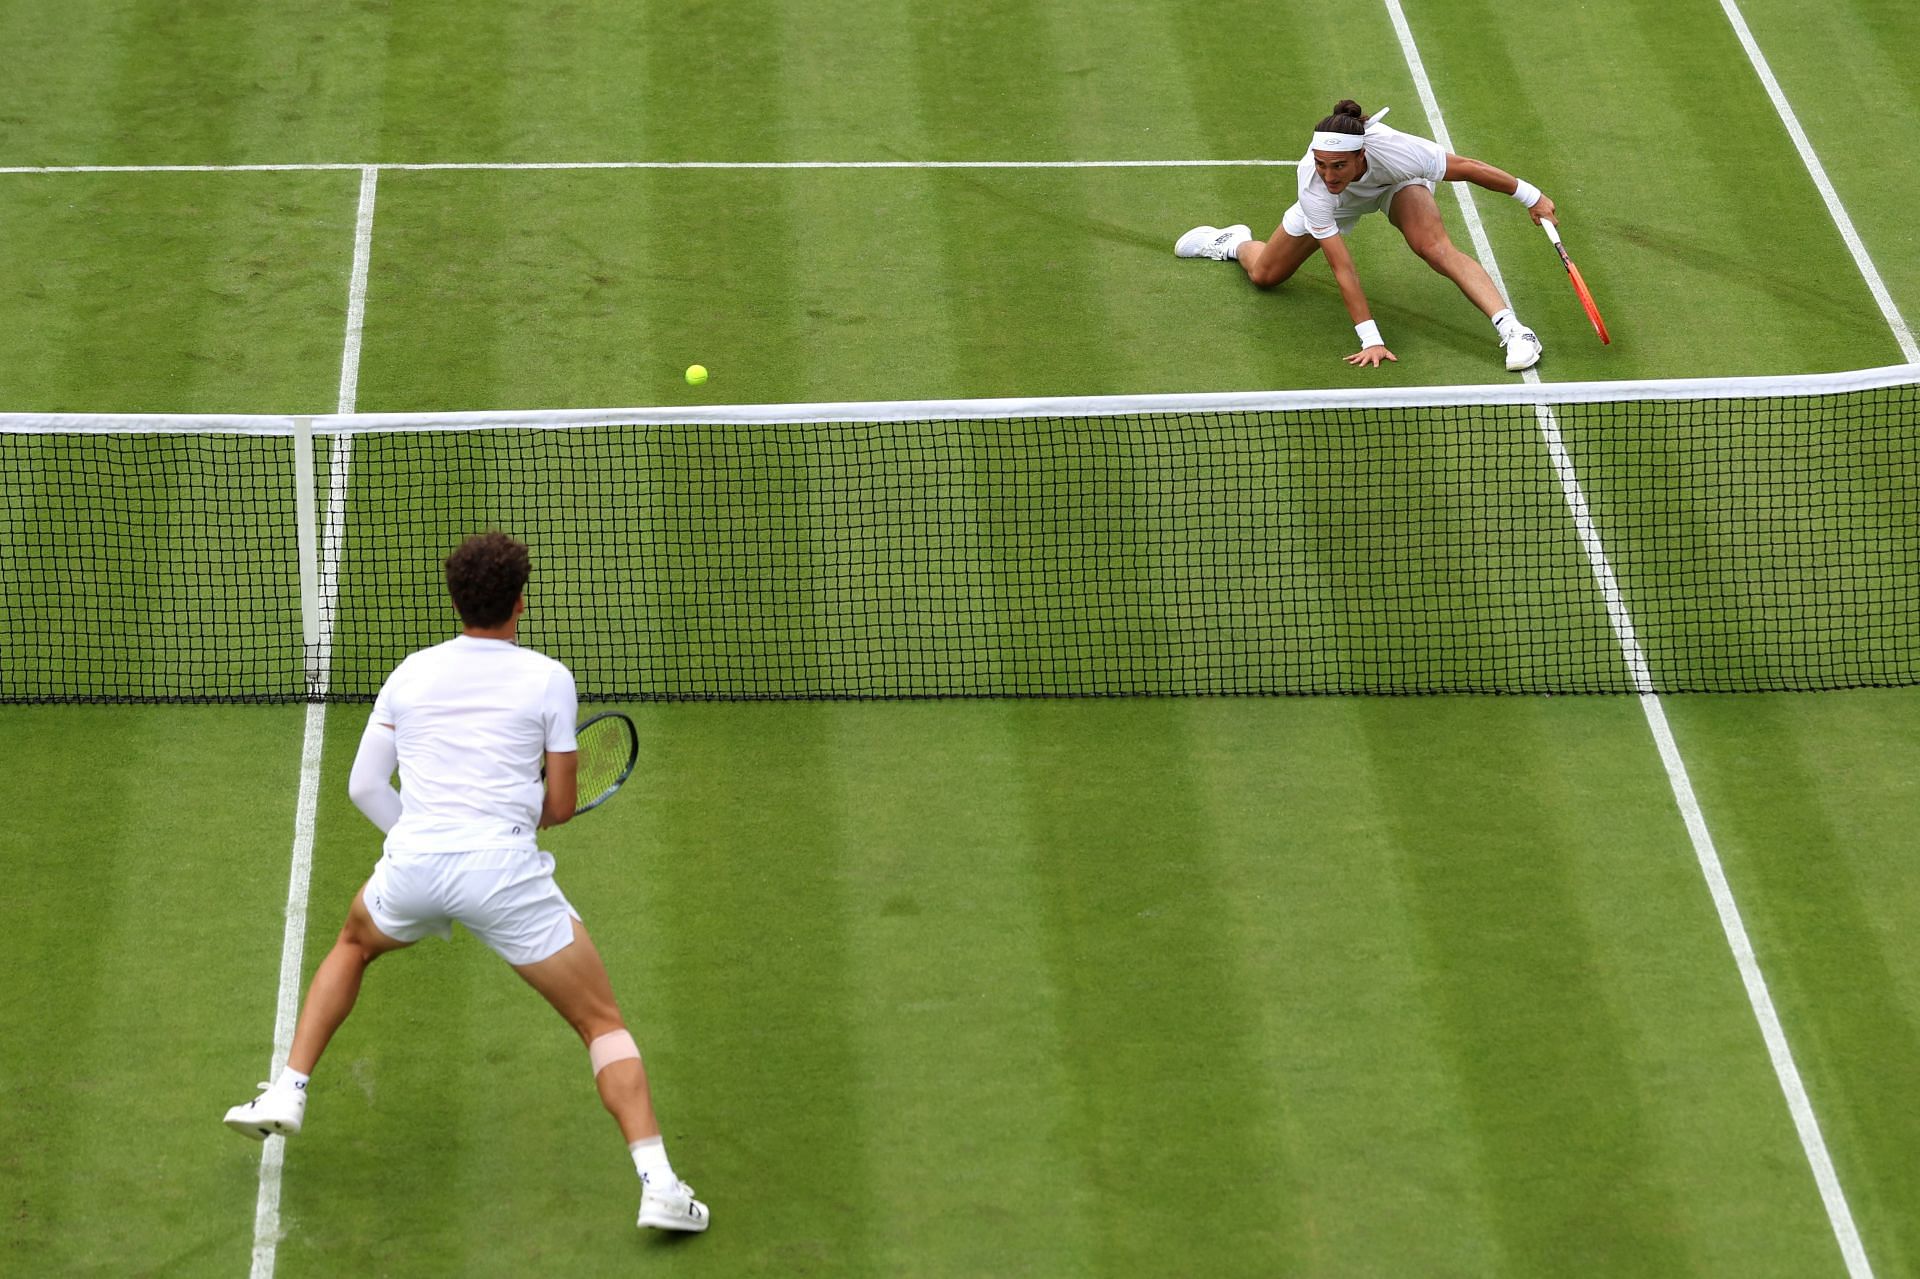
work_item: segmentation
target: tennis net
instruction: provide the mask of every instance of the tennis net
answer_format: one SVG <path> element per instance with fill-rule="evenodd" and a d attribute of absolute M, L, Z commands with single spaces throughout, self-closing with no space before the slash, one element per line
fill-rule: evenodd
<path fill-rule="evenodd" d="M 453 633 L 439 561 L 468 532 L 497 527 L 528 541 L 536 557 L 521 641 L 568 662 L 585 697 L 599 700 L 1455 692 L 1552 693 L 1816 689 L 1920 683 L 1920 366 L 1798 378 L 1048 400 L 294 418 L 0 415 L 0 550 L 7 587 L 0 633 L 0 702 L 368 700 L 404 653 Z"/>

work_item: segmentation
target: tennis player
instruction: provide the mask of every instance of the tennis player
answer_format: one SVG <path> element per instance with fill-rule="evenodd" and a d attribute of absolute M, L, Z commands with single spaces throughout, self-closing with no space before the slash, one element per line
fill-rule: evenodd
<path fill-rule="evenodd" d="M 228 1110 L 225 1124 L 253 1140 L 302 1130 L 309 1079 L 329 1041 L 354 1006 L 365 970 L 376 958 L 434 933 L 447 938 L 457 920 L 501 956 L 574 1027 L 587 1048 L 600 1098 L 623 1132 L 642 1183 L 638 1225 L 680 1231 L 705 1231 L 709 1211 L 670 1167 L 638 1048 L 624 1024 L 607 972 L 583 924 L 553 879 L 553 857 L 536 846 L 536 830 L 565 823 L 576 811 L 576 701 L 574 679 L 564 664 L 515 644 L 531 562 L 526 546 L 496 531 L 467 539 L 444 563 L 447 587 L 463 624 L 460 636 L 408 656 L 382 685 L 361 742 L 348 784 L 351 799 L 385 835 L 384 856 L 354 899 L 336 942 L 315 973 L 299 1016 L 286 1068 L 256 1098 Z M 397 766 L 403 787 L 390 784 Z"/>
<path fill-rule="evenodd" d="M 1253 284 L 1265 288 L 1287 281 L 1317 249 L 1324 252 L 1356 330 L 1361 350 L 1344 358 L 1351 365 L 1375 366 L 1398 358 L 1386 347 L 1360 284 L 1344 235 L 1365 215 L 1382 209 L 1415 253 L 1454 283 L 1493 322 L 1509 370 L 1520 371 L 1536 365 L 1542 354 L 1541 340 L 1515 316 L 1480 263 L 1451 244 L 1433 193 L 1437 180 L 1466 181 L 1520 201 L 1536 224 L 1556 219 L 1553 202 L 1530 184 L 1481 161 L 1450 154 L 1434 142 L 1380 124 L 1385 108 L 1369 119 L 1356 102 L 1343 99 L 1315 129 L 1309 150 L 1298 164 L 1298 197 L 1268 241 L 1255 240 L 1246 225 L 1197 227 L 1180 237 L 1174 249 L 1179 257 L 1237 261 Z"/>

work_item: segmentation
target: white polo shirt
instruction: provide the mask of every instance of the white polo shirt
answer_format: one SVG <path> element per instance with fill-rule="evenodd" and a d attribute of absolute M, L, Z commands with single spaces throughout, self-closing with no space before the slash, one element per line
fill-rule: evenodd
<path fill-rule="evenodd" d="M 1430 140 L 1405 134 L 1381 123 L 1368 125 L 1364 134 L 1367 171 L 1335 196 L 1329 192 L 1316 170 L 1314 153 L 1310 148 L 1298 165 L 1298 207 L 1309 233 L 1316 239 L 1327 239 L 1343 232 L 1361 214 L 1379 209 L 1382 198 L 1405 184 L 1416 181 L 1430 183 L 1445 179 L 1447 150 Z"/>
<path fill-rule="evenodd" d="M 403 814 L 384 840 L 387 853 L 417 854 L 497 850 L 535 850 L 544 790 L 540 774 L 545 753 L 575 751 L 576 691 L 572 674 L 562 663 L 509 641 L 460 636 L 408 656 L 387 679 L 376 698 L 372 721 L 394 727 Z"/>

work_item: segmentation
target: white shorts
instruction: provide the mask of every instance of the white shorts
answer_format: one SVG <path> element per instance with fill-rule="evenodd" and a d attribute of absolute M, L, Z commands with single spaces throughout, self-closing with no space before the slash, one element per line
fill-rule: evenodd
<path fill-rule="evenodd" d="M 1393 186 L 1373 199 L 1348 206 L 1344 205 L 1336 208 L 1335 223 L 1338 233 L 1344 237 L 1360 218 L 1368 214 L 1389 209 L 1394 196 L 1408 187 L 1422 186 L 1431 191 L 1437 186 L 1433 180 L 1413 179 Z M 1311 233 L 1299 204 L 1295 203 L 1285 213 L 1281 225 L 1289 234 L 1298 237 L 1310 237 Z"/>
<path fill-rule="evenodd" d="M 414 942 L 432 933 L 450 939 L 452 923 L 458 921 L 510 964 L 520 966 L 547 959 L 573 940 L 572 920 L 579 918 L 553 878 L 554 857 L 544 851 L 495 851 L 407 856 L 382 855 L 364 889 L 364 903 L 378 930 L 398 941 Z"/>

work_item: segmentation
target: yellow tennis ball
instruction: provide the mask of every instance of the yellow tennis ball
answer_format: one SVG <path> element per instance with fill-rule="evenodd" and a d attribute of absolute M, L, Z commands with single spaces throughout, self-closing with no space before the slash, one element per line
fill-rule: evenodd
<path fill-rule="evenodd" d="M 696 386 L 706 383 L 709 376 L 708 371 L 703 365 L 695 364 L 688 367 L 685 373 L 685 380 L 690 385 Z"/>

